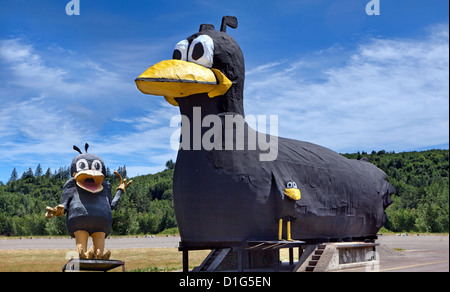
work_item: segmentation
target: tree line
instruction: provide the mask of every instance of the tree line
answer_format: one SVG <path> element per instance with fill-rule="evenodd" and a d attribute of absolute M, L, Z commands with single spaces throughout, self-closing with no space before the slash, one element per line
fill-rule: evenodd
<path fill-rule="evenodd" d="M 62 167 L 53 172 L 49 169 L 44 173 L 39 163 L 35 171 L 30 168 L 23 173 L 20 178 L 15 168 L 12 172 L 10 179 L 6 184 L 0 183 L 0 235 L 28 236 L 33 235 L 67 235 L 65 224 L 66 214 L 59 218 L 45 219 L 45 206 L 55 206 L 61 203 L 63 185 L 70 177 L 70 167 Z M 118 208 L 112 212 L 113 220 L 112 235 L 141 234 L 155 234 L 167 229 L 177 227 L 173 208 L 172 191 L 173 163 L 167 165 L 166 170 L 153 175 L 145 175 L 132 178 L 135 182 L 130 185 L 120 199 Z M 119 183 L 118 178 L 107 168 L 105 179 L 111 183 L 114 197 L 115 190 Z M 117 172 L 124 178 L 130 179 L 127 175 L 126 166 L 118 168 Z"/>
<path fill-rule="evenodd" d="M 449 228 L 449 150 L 427 150 L 429 151 L 395 153 L 383 151 L 368 153 L 343 154 L 346 158 L 359 159 L 365 157 L 388 174 L 388 181 L 396 188 L 397 193 L 392 195 L 393 203 L 386 211 L 388 218 L 384 226 L 386 229 L 396 232 L 448 232 Z M 0 183 L 0 234 L 23 235 L 66 235 L 65 216 L 48 220 L 44 216 L 46 206 L 55 206 L 61 203 L 62 186 L 70 176 L 70 167 L 62 167 L 52 172 L 49 168 L 45 173 L 39 164 L 34 171 L 30 168 L 19 177 L 15 168 L 12 172 L 10 179 L 6 184 Z M 165 170 L 158 173 L 133 177 L 134 182 L 121 198 L 118 208 L 113 211 L 113 219 L 112 234 L 124 235 L 131 234 L 155 234 L 167 229 L 177 227 L 173 206 L 172 180 L 175 164 L 171 161 L 167 161 Z M 115 175 L 108 169 L 106 177 L 110 182 L 114 191 L 119 182 Z M 117 170 L 124 178 L 128 178 L 125 165 Z"/>
<path fill-rule="evenodd" d="M 396 188 L 397 193 L 391 196 L 394 204 L 387 208 L 386 213 L 388 218 L 384 226 L 387 229 L 396 232 L 425 232 L 429 233 L 434 232 L 449 232 L 449 150 L 430 150 L 426 151 L 416 152 L 389 153 L 385 151 L 366 153 L 344 154 L 347 158 L 359 159 L 366 157 L 371 162 L 384 171 L 388 176 L 387 180 Z"/>

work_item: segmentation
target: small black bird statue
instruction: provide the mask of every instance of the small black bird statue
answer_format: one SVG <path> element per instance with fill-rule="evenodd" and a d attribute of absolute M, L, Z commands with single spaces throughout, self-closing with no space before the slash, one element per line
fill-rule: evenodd
<path fill-rule="evenodd" d="M 67 214 L 66 225 L 69 234 L 76 239 L 76 246 L 80 259 L 109 259 L 110 255 L 110 251 L 104 251 L 105 239 L 109 234 L 111 230 L 112 220 L 112 215 L 111 211 L 116 208 L 120 198 L 127 188 L 133 181 L 128 182 L 122 178 L 120 174 L 114 171 L 115 175 L 119 177 L 120 181 L 114 200 L 112 197 L 110 183 L 104 179 L 106 174 L 106 168 L 101 158 L 93 154 L 87 152 L 89 146 L 86 142 L 84 155 L 76 145 L 72 147 L 80 154 L 73 159 L 71 165 L 71 178 L 63 185 L 62 204 L 53 208 L 47 207 L 46 218 L 59 217 L 65 213 Z M 87 242 L 90 235 L 93 241 L 93 246 L 87 251 Z"/>
<path fill-rule="evenodd" d="M 182 242 L 189 243 L 239 242 L 254 240 L 281 240 L 283 236 L 283 219 L 286 223 L 286 239 L 324 240 L 374 237 L 386 219 L 385 209 L 391 202 L 390 195 L 396 191 L 386 180 L 386 174 L 368 161 L 348 159 L 329 149 L 309 143 L 256 132 L 244 120 L 239 124 L 239 118 L 244 116 L 243 100 L 245 72 L 244 57 L 238 44 L 226 31 L 227 26 L 235 29 L 238 25 L 236 17 L 224 16 L 219 32 L 210 24 L 202 24 L 198 32 L 178 43 L 175 47 L 171 60 L 162 61 L 150 67 L 135 80 L 138 89 L 145 94 L 163 96 L 171 104 L 179 107 L 182 116 L 181 143 L 176 162 L 173 186 L 174 207 Z M 252 143 L 252 137 L 258 137 L 258 141 L 274 141 L 272 159 L 260 159 L 268 151 Z M 207 147 L 199 147 L 199 142 L 209 142 L 213 138 L 214 142 Z M 212 136 L 211 131 L 218 123 L 221 127 Z"/>

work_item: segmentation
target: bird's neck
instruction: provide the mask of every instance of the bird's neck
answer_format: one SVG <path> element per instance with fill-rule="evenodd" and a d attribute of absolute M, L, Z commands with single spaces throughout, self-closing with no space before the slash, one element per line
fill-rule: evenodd
<path fill-rule="evenodd" d="M 179 105 L 181 115 L 183 115 L 192 120 L 195 114 L 198 114 L 200 108 L 201 110 L 201 119 L 209 115 L 218 115 L 222 113 L 230 113 L 244 116 L 243 106 L 242 103 L 242 99 L 231 99 L 227 96 L 220 96 L 211 98 L 206 94 L 197 94 L 191 96 L 180 98 L 175 98 Z M 229 102 L 228 99 L 233 100 L 233 102 Z"/>
<path fill-rule="evenodd" d="M 176 99 L 179 105 L 181 117 L 181 150 L 203 150 L 203 137 L 205 133 L 216 127 L 220 127 L 219 136 L 223 135 L 222 124 L 222 120 L 216 118 L 225 114 L 235 116 L 240 114 L 244 118 L 243 110 L 232 108 L 227 108 L 224 102 L 225 98 L 224 96 L 209 98 L 207 94 L 200 94 Z M 213 138 L 222 140 L 222 137 L 215 137 Z M 219 130 L 218 128 L 214 130 Z"/>

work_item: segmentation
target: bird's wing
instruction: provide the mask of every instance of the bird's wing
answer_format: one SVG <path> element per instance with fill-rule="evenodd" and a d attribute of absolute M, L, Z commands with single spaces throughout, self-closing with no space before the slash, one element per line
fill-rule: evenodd
<path fill-rule="evenodd" d="M 66 181 L 63 187 L 62 198 L 62 204 L 64 207 L 65 213 L 69 208 L 70 202 L 72 199 L 74 192 L 76 192 L 76 182 L 74 178 L 70 178 L 70 179 Z"/>

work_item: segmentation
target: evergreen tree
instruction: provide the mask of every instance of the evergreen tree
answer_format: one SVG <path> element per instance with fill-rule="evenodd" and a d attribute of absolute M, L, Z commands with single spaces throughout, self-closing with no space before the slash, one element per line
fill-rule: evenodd
<path fill-rule="evenodd" d="M 166 165 L 166 169 L 173 169 L 175 168 L 175 164 L 172 160 L 171 158 L 170 160 L 166 162 L 165 167 Z"/>
<path fill-rule="evenodd" d="M 35 171 L 35 177 L 39 177 L 42 176 L 42 169 L 40 164 L 39 163 Z"/>
<path fill-rule="evenodd" d="M 123 167 L 120 167 L 119 165 L 117 172 L 121 175 L 123 179 L 127 178 L 127 172 L 125 164 Z"/>
<path fill-rule="evenodd" d="M 18 175 L 16 169 L 17 168 L 14 168 L 11 174 L 10 179 L 9 181 L 12 182 L 12 181 L 16 181 L 18 179 Z"/>
<path fill-rule="evenodd" d="M 26 172 L 25 170 L 21 178 L 21 179 L 25 179 L 34 178 L 33 170 L 31 168 L 31 166 Z"/>

